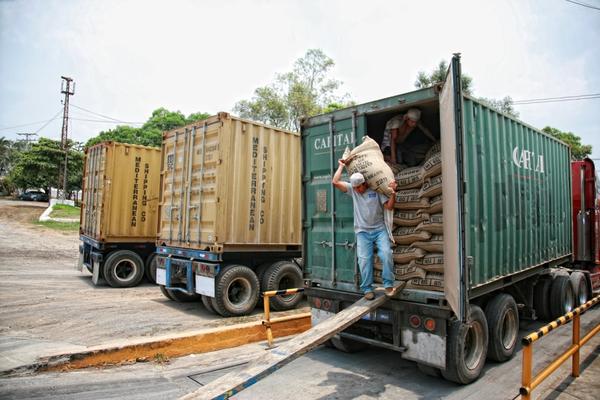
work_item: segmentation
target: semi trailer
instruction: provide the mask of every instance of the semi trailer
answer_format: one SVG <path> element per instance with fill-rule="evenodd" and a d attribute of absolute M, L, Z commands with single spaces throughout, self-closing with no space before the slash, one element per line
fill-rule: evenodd
<path fill-rule="evenodd" d="M 423 372 L 462 384 L 478 379 L 487 358 L 499 362 L 508 360 L 515 352 L 520 319 L 552 319 L 569 311 L 599 290 L 599 237 L 598 190 L 593 163 L 589 160 L 571 163 L 570 148 L 561 141 L 489 106 L 461 91 L 460 56 L 455 54 L 443 84 L 304 119 L 301 125 L 302 151 L 302 212 L 304 276 L 307 295 L 314 325 L 349 307 L 361 297 L 353 220 L 352 201 L 333 188 L 331 180 L 346 147 L 356 147 L 366 135 L 381 143 L 387 120 L 415 107 L 421 112 L 421 121 L 432 132 L 441 156 L 441 194 L 435 199 L 428 199 L 417 213 L 427 214 L 429 206 L 441 201 L 435 215 L 443 216 L 443 228 L 436 237 L 443 248 L 443 269 L 435 274 L 444 281 L 428 290 L 415 288 L 411 280 L 398 297 L 387 302 L 332 338 L 330 344 L 341 350 L 354 351 L 371 344 L 395 351 L 403 358 L 415 361 Z M 402 146 L 404 151 L 435 144 L 430 137 L 415 132 Z M 397 207 L 406 198 L 397 197 Z"/>
<path fill-rule="evenodd" d="M 157 282 L 166 298 L 177 301 L 201 300 L 208 310 L 224 316 L 248 315 L 255 308 L 261 291 L 295 288 L 303 285 L 301 267 L 300 154 L 300 134 L 234 117 L 227 113 L 220 113 L 207 119 L 164 133 L 162 147 L 159 233 L 157 240 Z M 272 298 L 271 305 L 276 311 L 294 308 L 302 298 L 302 293 Z"/>

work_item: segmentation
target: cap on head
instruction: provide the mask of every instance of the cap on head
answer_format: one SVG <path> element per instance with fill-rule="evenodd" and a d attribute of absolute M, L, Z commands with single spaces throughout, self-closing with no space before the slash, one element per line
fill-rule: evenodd
<path fill-rule="evenodd" d="M 361 184 L 365 182 L 365 180 L 364 176 L 360 173 L 357 172 L 357 173 L 352 174 L 350 178 L 350 182 L 352 186 L 352 187 L 356 187 L 361 185 Z"/>
<path fill-rule="evenodd" d="M 411 108 L 406 112 L 406 116 L 410 119 L 416 122 L 417 122 L 420 120 L 421 112 L 420 110 L 415 108 Z"/>

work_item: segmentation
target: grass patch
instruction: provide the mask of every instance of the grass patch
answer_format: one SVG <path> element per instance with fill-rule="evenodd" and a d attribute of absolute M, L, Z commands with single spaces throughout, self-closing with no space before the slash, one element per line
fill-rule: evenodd
<path fill-rule="evenodd" d="M 78 231 L 79 227 L 79 221 L 75 222 L 68 222 L 46 221 L 35 221 L 34 223 L 37 225 L 56 230 L 70 232 L 74 232 Z"/>
<path fill-rule="evenodd" d="M 50 212 L 50 217 L 55 218 L 79 218 L 80 214 L 80 208 L 68 205 L 60 204 L 55 204 L 51 213 Z"/>

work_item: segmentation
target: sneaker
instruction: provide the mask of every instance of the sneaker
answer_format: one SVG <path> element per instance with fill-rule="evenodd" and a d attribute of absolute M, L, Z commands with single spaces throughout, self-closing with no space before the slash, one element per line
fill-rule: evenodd
<path fill-rule="evenodd" d="M 371 292 L 367 292 L 364 297 L 365 297 L 365 299 L 369 300 L 373 300 L 375 297 L 374 292 L 370 291 Z"/>
<path fill-rule="evenodd" d="M 389 297 L 391 297 L 395 296 L 396 292 L 396 288 L 392 287 L 386 287 L 385 290 L 385 295 Z"/>

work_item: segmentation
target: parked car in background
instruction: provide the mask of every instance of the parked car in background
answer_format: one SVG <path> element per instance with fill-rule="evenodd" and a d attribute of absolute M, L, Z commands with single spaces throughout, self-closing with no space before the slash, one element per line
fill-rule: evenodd
<path fill-rule="evenodd" d="M 18 197 L 20 200 L 29 201 L 36 201 L 45 202 L 49 201 L 49 195 L 41 191 L 37 191 L 33 190 L 35 191 L 28 191 L 19 195 Z"/>

